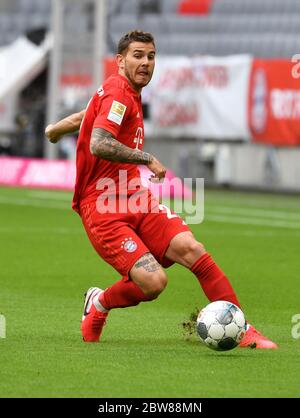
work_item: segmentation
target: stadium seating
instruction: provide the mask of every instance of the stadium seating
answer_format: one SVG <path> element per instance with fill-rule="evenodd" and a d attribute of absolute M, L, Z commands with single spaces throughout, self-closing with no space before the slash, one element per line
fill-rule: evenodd
<path fill-rule="evenodd" d="M 107 0 L 109 50 L 114 53 L 118 41 L 121 35 L 129 30 L 137 28 L 153 32 L 156 38 L 159 54 L 201 54 L 222 55 L 244 53 L 249 53 L 259 57 L 290 57 L 300 51 L 300 39 L 298 35 L 300 24 L 300 0 L 212 0 L 211 12 L 207 15 L 182 15 L 177 13 L 180 0 L 158 0 L 157 5 L 158 13 L 149 13 L 149 4 L 155 4 L 155 0 Z M 0 46 L 9 43 L 26 31 L 39 28 L 49 29 L 51 0 L 2 0 L 0 12 Z M 78 32 L 88 24 L 83 19 L 79 19 L 76 26 Z M 66 21 L 66 26 L 74 23 Z M 142 9 L 147 4 L 148 8 Z"/>
<path fill-rule="evenodd" d="M 167 14 L 177 13 L 178 5 L 180 2 L 179 0 L 162 0 L 160 1 L 161 5 L 161 9 L 162 13 Z"/>
<path fill-rule="evenodd" d="M 50 22 L 51 0 L 14 0 L 4 1 L 2 2 L 0 14 L 0 46 L 5 45 L 15 40 L 19 36 L 26 32 L 36 29 L 42 28 L 46 29 L 50 27 Z"/>
<path fill-rule="evenodd" d="M 160 0 L 160 14 L 142 14 L 141 3 L 136 0 L 130 0 L 122 3 L 121 12 L 110 15 L 109 29 L 113 48 L 115 48 L 118 40 L 123 33 L 134 28 L 139 28 L 152 31 L 156 36 L 159 54 L 188 54 L 193 55 L 200 54 L 223 55 L 245 53 L 249 53 L 259 57 L 290 57 L 300 50 L 300 40 L 298 36 L 300 25 L 300 0 L 213 0 L 210 14 L 202 16 L 192 15 L 181 15 L 177 13 L 180 0 Z"/>
<path fill-rule="evenodd" d="M 120 3 L 121 7 L 120 8 L 121 14 L 126 14 L 130 15 L 134 14 L 137 15 L 138 13 L 138 4 L 139 0 L 129 0 L 121 2 Z"/>
<path fill-rule="evenodd" d="M 296 33 L 300 26 L 300 15 L 289 14 L 283 15 L 272 15 L 268 16 L 262 15 L 249 15 L 245 14 L 239 15 L 238 19 L 234 16 L 218 15 L 212 14 L 208 16 L 187 16 L 183 17 L 175 14 L 171 14 L 163 17 L 168 33 L 197 33 L 201 34 L 206 33 L 216 33 L 220 34 L 231 33 L 276 33 L 280 32 L 287 33 Z"/>
<path fill-rule="evenodd" d="M 300 2 L 297 0 L 215 0 L 212 4 L 212 9 L 213 13 L 231 14 L 262 14 L 260 13 L 273 14 L 294 13 L 300 11 Z"/>

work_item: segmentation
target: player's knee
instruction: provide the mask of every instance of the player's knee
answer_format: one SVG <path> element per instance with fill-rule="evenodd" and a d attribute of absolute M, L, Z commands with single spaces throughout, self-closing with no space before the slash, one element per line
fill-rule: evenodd
<path fill-rule="evenodd" d="M 166 275 L 164 271 L 162 269 L 158 271 L 151 274 L 151 277 L 147 283 L 147 285 L 145 289 L 144 288 L 144 293 L 151 299 L 156 299 L 159 295 L 165 288 L 168 280 Z"/>
<path fill-rule="evenodd" d="M 180 249 L 178 249 L 178 254 L 179 254 L 183 264 L 188 267 L 191 267 L 206 251 L 204 245 L 196 240 L 192 237 L 189 239 L 185 240 L 182 244 Z"/>
<path fill-rule="evenodd" d="M 199 255 L 201 256 L 205 251 L 204 245 L 192 237 L 183 241 L 180 249 L 178 249 L 181 254 L 186 257 L 188 257 L 190 255 Z"/>
<path fill-rule="evenodd" d="M 188 247 L 187 253 L 189 254 L 193 254 L 199 256 L 203 255 L 206 251 L 204 245 L 201 243 L 195 240 L 192 240 L 194 241 L 190 243 Z"/>

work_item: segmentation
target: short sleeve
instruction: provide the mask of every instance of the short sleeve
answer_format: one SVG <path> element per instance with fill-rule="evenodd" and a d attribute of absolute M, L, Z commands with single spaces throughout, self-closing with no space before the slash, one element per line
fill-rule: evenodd
<path fill-rule="evenodd" d="M 112 133 L 116 138 L 120 131 L 121 127 L 124 122 L 129 116 L 131 112 L 132 108 L 132 101 L 130 97 L 125 94 L 121 89 L 116 89 L 116 90 L 106 93 L 101 100 L 101 104 L 99 108 L 99 112 L 94 122 L 93 128 L 102 128 Z"/>

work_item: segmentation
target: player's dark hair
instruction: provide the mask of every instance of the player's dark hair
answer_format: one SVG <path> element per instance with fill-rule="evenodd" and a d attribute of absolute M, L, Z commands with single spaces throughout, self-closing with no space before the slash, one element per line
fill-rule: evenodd
<path fill-rule="evenodd" d="M 126 51 L 128 47 L 132 42 L 136 42 L 151 43 L 155 46 L 155 43 L 154 38 L 152 34 L 148 32 L 144 32 L 139 30 L 135 30 L 127 33 L 121 38 L 118 45 L 118 49 L 117 54 L 122 54 Z"/>

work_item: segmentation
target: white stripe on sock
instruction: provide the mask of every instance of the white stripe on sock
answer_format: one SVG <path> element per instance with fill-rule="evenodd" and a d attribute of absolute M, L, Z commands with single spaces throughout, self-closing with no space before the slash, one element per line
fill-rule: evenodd
<path fill-rule="evenodd" d="M 96 294 L 93 298 L 93 303 L 96 309 L 101 312 L 106 313 L 108 312 L 108 310 L 104 308 L 102 304 L 100 303 L 99 298 L 99 296 L 104 292 L 100 292 Z"/>

